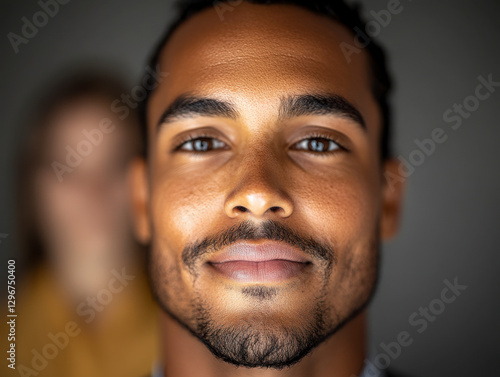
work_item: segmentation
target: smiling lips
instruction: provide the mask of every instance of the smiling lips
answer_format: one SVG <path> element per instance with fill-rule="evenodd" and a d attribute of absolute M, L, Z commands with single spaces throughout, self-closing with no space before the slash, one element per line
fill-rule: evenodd
<path fill-rule="evenodd" d="M 303 253 L 292 247 L 276 242 L 267 242 L 260 244 L 241 243 L 233 244 L 211 258 L 207 263 L 219 273 L 233 280 L 247 283 L 251 282 L 255 283 L 276 282 L 282 281 L 296 276 L 302 272 L 311 262 Z"/>

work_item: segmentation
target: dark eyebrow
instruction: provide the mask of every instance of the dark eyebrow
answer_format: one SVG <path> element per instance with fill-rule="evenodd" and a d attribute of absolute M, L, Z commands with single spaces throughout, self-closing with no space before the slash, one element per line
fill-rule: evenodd
<path fill-rule="evenodd" d="M 238 114 L 234 107 L 231 103 L 212 98 L 198 97 L 197 96 L 181 95 L 175 99 L 173 103 L 164 111 L 159 121 L 158 126 L 183 118 L 190 118 L 200 116 L 218 116 L 227 118 L 236 119 Z"/>
<path fill-rule="evenodd" d="M 304 115 L 332 115 L 345 118 L 353 121 L 358 124 L 364 129 L 366 129 L 365 122 L 360 112 L 343 97 L 336 94 L 304 94 L 302 95 L 294 95 L 281 98 L 279 113 L 279 119 L 284 120 Z M 203 97 L 188 95 L 181 95 L 175 99 L 169 107 L 164 112 L 160 118 L 158 126 L 166 124 L 182 118 L 193 118 L 199 116 L 218 116 L 233 119 L 237 119 L 238 113 L 234 106 L 228 102 L 212 98 Z"/>
<path fill-rule="evenodd" d="M 332 115 L 345 118 L 354 121 L 366 130 L 366 125 L 364 119 L 359 111 L 343 97 L 336 94 L 330 94 L 326 95 L 320 94 L 306 94 L 304 95 L 295 95 L 282 98 L 279 113 L 279 119 L 283 120 L 304 115 Z"/>

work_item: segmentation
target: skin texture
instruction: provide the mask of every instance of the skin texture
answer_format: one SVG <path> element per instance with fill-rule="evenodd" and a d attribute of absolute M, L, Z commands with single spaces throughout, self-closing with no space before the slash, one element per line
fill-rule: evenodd
<path fill-rule="evenodd" d="M 371 91 L 367 56 L 364 51 L 347 63 L 338 45 L 343 41 L 352 42 L 353 35 L 342 26 L 326 18 L 293 6 L 279 5 L 267 6 L 241 3 L 221 22 L 214 9 L 207 9 L 181 25 L 163 49 L 160 60 L 161 71 L 170 73 L 154 92 L 148 104 L 149 150 L 148 162 L 137 160 L 130 169 L 137 235 L 143 242 L 151 242 L 150 271 L 153 290 L 165 312 L 162 318 L 165 376 L 348 376 L 361 371 L 365 352 L 366 305 L 376 286 L 380 240 L 390 238 L 396 232 L 402 188 L 400 184 L 389 187 L 384 183 L 384 172 L 397 172 L 397 163 L 391 159 L 382 164 L 380 157 L 381 114 Z M 311 262 L 307 271 L 292 279 L 257 286 L 234 281 L 214 272 L 206 262 L 231 242 L 246 239 L 258 244 L 277 237 L 274 230 L 282 229 L 285 243 L 295 238 L 302 245 L 308 238 L 328 251 L 323 259 L 313 252 L 306 254 Z M 329 114 L 280 117 L 280 100 L 304 94 L 343 96 L 361 114 L 366 128 L 348 117 Z M 229 102 L 238 114 L 234 116 L 187 116 L 171 119 L 158 128 L 163 112 L 181 95 L 187 94 Z M 189 150 L 193 143 L 182 144 L 187 151 L 174 150 L 188 135 L 216 139 L 216 150 L 194 154 Z M 334 153 L 315 152 L 306 141 L 319 135 Z M 225 236 L 232 236 L 228 242 L 216 243 Z M 186 259 L 187 250 L 195 250 L 191 259 Z M 206 240 L 207 248 L 194 247 Z"/>

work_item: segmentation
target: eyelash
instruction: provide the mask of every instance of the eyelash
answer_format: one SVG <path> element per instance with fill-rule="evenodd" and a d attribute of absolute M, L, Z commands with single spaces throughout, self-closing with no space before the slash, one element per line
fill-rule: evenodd
<path fill-rule="evenodd" d="M 330 151 L 325 151 L 321 152 L 299 149 L 300 150 L 309 153 L 311 153 L 317 156 L 334 154 L 340 152 L 338 151 L 343 151 L 348 152 L 349 150 L 344 146 L 342 142 L 340 142 L 338 137 L 330 135 L 319 133 L 321 132 L 313 132 L 313 133 L 304 138 L 301 139 L 293 144 L 294 145 L 310 139 L 324 139 L 332 142 L 336 144 L 338 148 Z"/>
<path fill-rule="evenodd" d="M 307 150 L 299 149 L 294 150 L 300 150 L 317 155 L 322 155 L 336 153 L 340 151 L 349 151 L 342 143 L 338 141 L 338 138 L 331 135 L 328 135 L 317 132 L 314 132 L 306 137 L 301 139 L 293 144 L 293 146 L 305 140 L 314 139 L 324 139 L 334 143 L 339 147 L 331 151 L 327 151 L 319 152 Z M 185 144 L 189 142 L 204 138 L 217 140 L 221 142 L 218 138 L 213 135 L 206 133 L 199 134 L 189 134 L 183 137 L 179 138 L 174 144 L 173 152 L 181 151 L 180 148 Z M 182 151 L 183 152 L 188 152 L 194 155 L 200 155 L 208 152 L 196 151 Z"/>
<path fill-rule="evenodd" d="M 205 138 L 218 140 L 220 141 L 218 138 L 211 134 L 207 133 L 202 133 L 198 134 L 189 134 L 180 138 L 176 141 L 174 143 L 175 147 L 173 148 L 173 152 L 179 151 L 182 146 L 188 142 L 197 140 L 198 139 L 203 139 Z M 180 151 L 183 152 L 188 152 L 194 155 L 200 155 L 208 152 L 192 151 Z"/>

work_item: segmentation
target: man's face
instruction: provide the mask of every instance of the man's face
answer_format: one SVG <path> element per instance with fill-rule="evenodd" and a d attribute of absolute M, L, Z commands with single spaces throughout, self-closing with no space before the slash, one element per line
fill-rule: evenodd
<path fill-rule="evenodd" d="M 377 276 L 379 241 L 394 233 L 397 214 L 397 195 L 384 185 L 380 153 L 381 113 L 371 91 L 367 54 L 363 51 L 348 64 L 339 46 L 342 41 L 352 43 L 353 35 L 342 26 L 328 19 L 293 6 L 278 5 L 266 6 L 241 3 L 221 22 L 214 9 L 209 9 L 191 18 L 176 31 L 161 53 L 160 70 L 169 74 L 153 94 L 148 105 L 149 133 L 149 159 L 147 169 L 139 163 L 134 168 L 136 227 L 139 237 L 146 241 L 151 240 L 150 271 L 154 291 L 164 310 L 203 341 L 214 354 L 236 365 L 282 367 L 297 361 L 359 311 L 372 295 Z"/>

